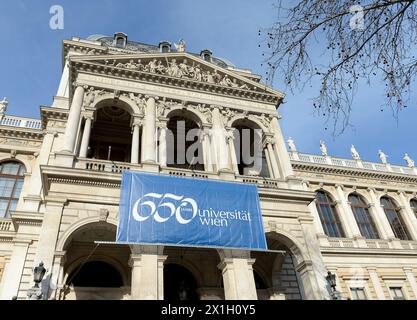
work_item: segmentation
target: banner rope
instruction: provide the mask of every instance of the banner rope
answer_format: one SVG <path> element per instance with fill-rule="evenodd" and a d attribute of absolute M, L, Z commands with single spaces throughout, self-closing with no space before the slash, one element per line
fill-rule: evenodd
<path fill-rule="evenodd" d="M 100 244 L 96 242 L 96 246 L 95 246 L 87 257 L 83 262 L 77 269 L 76 271 L 72 276 L 67 282 L 69 284 L 64 285 L 64 286 L 61 290 L 61 292 L 64 291 L 64 301 L 65 299 L 65 291 L 70 287 L 70 283 L 82 268 L 85 264 L 88 261 Z"/>

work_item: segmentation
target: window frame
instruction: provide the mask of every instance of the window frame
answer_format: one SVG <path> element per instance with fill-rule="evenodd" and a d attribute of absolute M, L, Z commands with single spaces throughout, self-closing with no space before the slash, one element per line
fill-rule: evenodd
<path fill-rule="evenodd" d="M 384 211 L 386 217 L 394 234 L 395 237 L 401 240 L 406 241 L 412 240 L 411 236 L 402 215 L 402 210 L 392 198 L 388 196 L 384 196 L 380 198 L 380 204 Z M 395 212 L 399 225 L 394 226 L 388 214 L 388 212 Z M 387 200 L 388 203 L 391 204 L 391 207 L 386 206 L 383 202 L 383 200 Z M 398 229 L 398 226 L 402 229 L 402 230 Z"/>
<path fill-rule="evenodd" d="M 316 191 L 316 198 L 315 202 L 319 217 L 324 231 L 327 236 L 334 238 L 345 238 L 346 236 L 345 231 L 341 222 L 337 208 L 337 202 L 333 200 L 329 193 L 326 191 L 321 189 Z M 319 193 L 323 193 L 325 196 L 327 201 L 321 201 L 318 196 Z M 336 235 L 334 232 L 330 232 L 328 227 L 331 223 L 333 231 L 337 230 Z M 322 206 L 326 206 L 327 204 L 328 209 L 326 213 L 322 211 Z M 330 222 L 325 223 L 325 217 L 327 216 L 331 218 Z"/>
<path fill-rule="evenodd" d="M 369 210 L 369 206 L 366 202 L 362 196 L 356 193 L 352 193 L 348 195 L 348 200 L 354 216 L 357 225 L 362 236 L 368 239 L 374 240 L 375 239 L 380 239 L 380 236 L 374 220 Z M 350 197 L 355 197 L 358 199 L 357 203 L 352 202 Z M 372 235 L 369 233 L 372 232 Z M 361 211 L 360 213 L 357 211 Z"/>
<path fill-rule="evenodd" d="M 26 171 L 26 167 L 22 162 L 16 161 L 4 161 L 0 163 L 0 180 L 5 179 L 13 179 L 13 186 L 10 193 L 10 196 L 7 197 L 0 195 L 0 200 L 7 201 L 7 205 L 4 212 L 4 216 L 0 216 L 0 219 L 7 219 L 11 217 L 10 208 L 13 201 L 16 201 L 16 203 L 19 201 L 22 189 L 19 193 L 17 197 L 14 197 L 14 193 L 15 193 L 18 182 L 21 181 L 23 186 Z M 16 164 L 19 166 L 16 174 L 11 174 L 3 173 L 3 167 L 8 164 Z"/>
<path fill-rule="evenodd" d="M 349 291 L 351 299 L 352 300 L 359 300 L 357 301 L 369 300 L 367 294 L 366 290 L 364 286 L 358 286 L 350 285 L 349 287 Z M 364 299 L 358 299 L 355 297 L 354 296 L 354 292 L 357 292 L 358 290 L 362 291 L 364 296 Z"/>
<path fill-rule="evenodd" d="M 416 198 L 412 198 L 410 201 L 410 204 L 409 202 L 412 211 L 414 212 L 416 219 L 417 217 L 417 200 Z M 414 206 L 413 204 L 414 202 Z"/>

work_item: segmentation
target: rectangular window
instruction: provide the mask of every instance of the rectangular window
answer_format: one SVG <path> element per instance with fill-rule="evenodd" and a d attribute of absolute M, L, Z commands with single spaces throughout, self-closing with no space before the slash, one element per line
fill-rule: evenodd
<path fill-rule="evenodd" d="M 403 294 L 402 288 L 400 287 L 390 287 L 390 293 L 393 300 L 405 300 L 405 298 Z"/>
<path fill-rule="evenodd" d="M 364 288 L 352 287 L 350 288 L 352 299 L 353 300 L 367 300 L 365 293 Z"/>

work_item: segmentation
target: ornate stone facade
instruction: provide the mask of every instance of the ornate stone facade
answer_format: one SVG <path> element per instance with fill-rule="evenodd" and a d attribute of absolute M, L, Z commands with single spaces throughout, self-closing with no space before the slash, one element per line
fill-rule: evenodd
<path fill-rule="evenodd" d="M 363 288 L 367 299 L 391 299 L 390 289 L 400 287 L 408 299 L 417 299 L 417 221 L 410 204 L 417 191 L 417 175 L 407 156 L 408 167 L 399 167 L 388 164 L 371 164 L 362 160 L 352 145 L 353 160 L 331 158 L 323 141 L 321 148 L 323 156 L 300 154 L 291 138 L 289 154 L 279 124 L 280 117 L 276 110 L 283 98 L 283 94 L 258 82 L 261 77 L 233 67 L 215 57 L 208 61 L 197 55 L 183 51 L 159 52 L 158 47 L 124 41 L 124 48 L 112 45 L 108 37 L 83 39 L 74 38 L 65 42 L 62 78 L 52 106 L 41 107 L 41 121 L 0 114 L 0 165 L 16 161 L 24 165 L 23 185 L 15 209 L 0 219 L 0 298 L 5 299 L 25 299 L 28 291 L 33 285 L 32 268 L 43 260 L 47 272 L 41 287 L 44 299 L 169 299 L 176 292 L 169 289 L 178 274 L 193 283 L 192 296 L 202 299 L 330 299 L 332 295 L 325 278 L 328 270 L 337 274 L 337 290 L 342 298 L 353 298 L 353 292 Z M 268 246 L 274 253 L 152 246 L 95 245 L 95 241 L 115 241 L 122 170 L 149 172 L 175 176 L 232 181 L 257 184 Z M 191 161 L 181 164 L 170 161 L 172 124 L 183 119 L 186 130 L 197 129 L 201 131 L 195 141 L 201 146 L 203 162 L 199 167 Z M 263 162 L 263 170 L 249 170 L 241 164 L 235 134 L 244 127 L 258 133 Z M 315 202 L 315 193 L 323 189 L 334 197 L 345 237 L 335 238 L 325 234 Z M 359 194 L 367 199 L 379 233 L 379 239 L 365 239 L 356 223 L 347 198 L 351 193 Z M 394 237 L 378 199 L 387 194 L 399 203 L 410 238 L 406 241 Z M 100 270 L 107 270 L 112 276 L 100 278 Z M 87 282 L 79 274 L 90 275 Z"/>

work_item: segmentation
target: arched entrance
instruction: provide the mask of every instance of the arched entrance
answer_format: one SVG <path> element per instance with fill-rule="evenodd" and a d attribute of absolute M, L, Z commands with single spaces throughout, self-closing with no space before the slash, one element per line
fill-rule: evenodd
<path fill-rule="evenodd" d="M 284 252 L 282 253 L 272 253 L 252 252 L 252 257 L 256 259 L 253 267 L 256 287 L 259 300 L 301 300 L 303 297 L 303 292 L 302 285 L 294 265 L 293 256 L 287 246 L 278 240 L 267 235 L 267 239 L 268 249 L 273 250 L 279 250 Z"/>
<path fill-rule="evenodd" d="M 123 286 L 123 281 L 121 276 L 117 269 L 110 264 L 102 261 L 89 261 L 82 265 L 81 265 L 69 275 L 66 284 L 75 287 L 86 287 L 109 288 L 119 288 Z"/>
<path fill-rule="evenodd" d="M 221 285 L 222 281 L 222 275 L 218 266 L 220 262 L 220 257 L 216 249 L 177 247 L 165 247 L 163 253 L 167 258 L 164 264 L 164 299 L 177 301 L 181 300 L 180 293 L 188 292 L 184 300 L 219 300 L 224 299 L 224 290 Z"/>
<path fill-rule="evenodd" d="M 125 162 L 130 162 L 131 152 L 132 133 L 131 124 L 131 115 L 124 109 L 119 106 L 109 104 L 104 106 L 98 106 L 95 117 L 95 121 L 91 132 L 91 136 L 87 153 L 87 158 Z"/>
<path fill-rule="evenodd" d="M 164 267 L 164 299 L 170 301 L 195 301 L 200 299 L 197 292 L 197 284 L 196 280 L 191 272 L 186 268 L 177 264 L 166 264 Z"/>
<path fill-rule="evenodd" d="M 95 222 L 84 225 L 73 232 L 64 245 L 65 254 L 64 275 L 63 284 L 66 284 L 65 288 L 59 295 L 58 299 L 69 300 L 116 300 L 129 299 L 130 295 L 130 269 L 128 265 L 129 258 L 131 253 L 129 247 L 125 246 L 106 245 L 104 244 L 97 245 L 94 241 L 114 241 L 116 232 L 116 226 L 105 222 Z"/>

